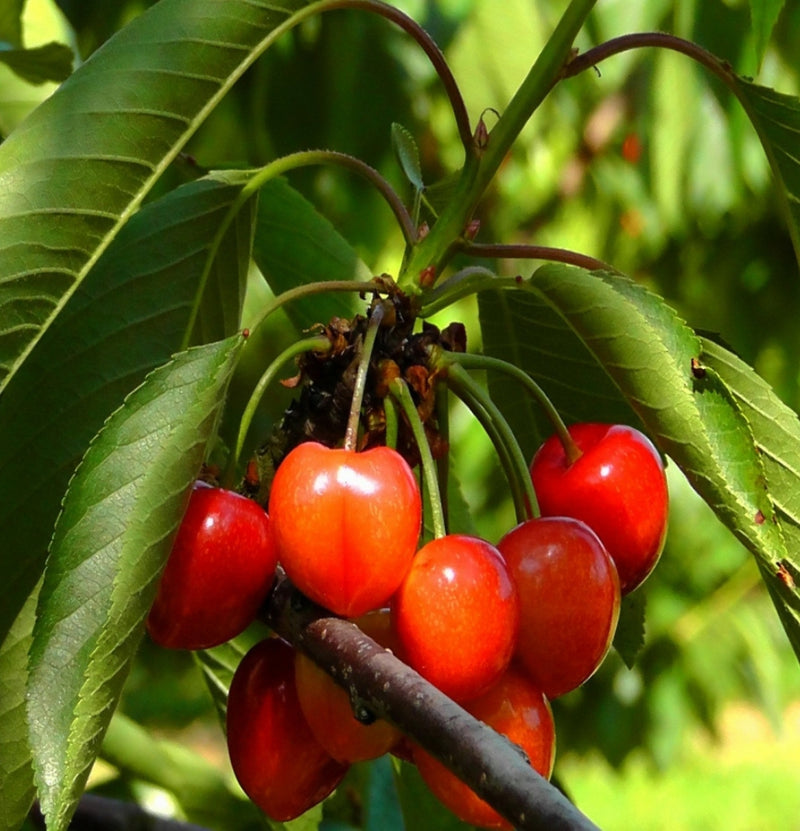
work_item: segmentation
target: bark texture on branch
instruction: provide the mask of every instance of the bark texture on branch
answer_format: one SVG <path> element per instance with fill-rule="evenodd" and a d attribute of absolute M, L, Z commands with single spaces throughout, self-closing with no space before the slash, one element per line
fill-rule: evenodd
<path fill-rule="evenodd" d="M 357 716 L 365 721 L 372 717 L 382 718 L 396 726 L 451 770 L 516 828 L 525 831 L 598 831 L 597 827 L 556 788 L 531 767 L 518 747 L 472 716 L 385 649 L 361 632 L 353 623 L 333 616 L 307 599 L 284 578 L 279 578 L 264 610 L 264 618 L 274 631 L 312 659 L 348 692 Z"/>

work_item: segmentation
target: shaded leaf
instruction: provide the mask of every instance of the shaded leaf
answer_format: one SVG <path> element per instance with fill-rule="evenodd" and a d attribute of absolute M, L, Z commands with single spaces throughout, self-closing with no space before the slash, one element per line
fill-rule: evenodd
<path fill-rule="evenodd" d="M 189 493 L 217 425 L 224 394 L 244 339 L 236 336 L 223 342 L 188 350 L 149 375 L 143 384 L 129 396 L 94 439 L 70 485 L 55 531 L 39 600 L 30 659 L 28 709 L 35 774 L 40 801 L 51 831 L 66 829 L 106 730 L 143 630 L 144 619 L 155 596 L 157 581 L 187 502 Z"/>
<path fill-rule="evenodd" d="M 3 49 L 0 43 L 0 62 L 4 63 L 23 79 L 32 84 L 41 84 L 49 81 L 60 82 L 68 78 L 72 71 L 73 61 L 74 56 L 70 48 L 63 44 L 52 42 L 35 48 L 25 49 Z"/>
<path fill-rule="evenodd" d="M 280 6 L 254 0 L 163 0 L 140 15 L 107 42 L 16 129 L 0 147 L 0 388 L 4 387 L 102 253 L 215 104 L 307 2 L 303 0 L 284 0 Z"/>
<path fill-rule="evenodd" d="M 306 283 L 337 280 L 369 280 L 373 276 L 351 246 L 313 205 L 283 179 L 269 180 L 260 191 L 253 255 L 255 261 L 275 295 Z M 364 309 L 364 305 L 354 293 L 330 293 L 299 299 L 285 306 L 286 314 L 301 332 L 318 323 L 327 324 L 334 315 L 349 318 Z"/>
<path fill-rule="evenodd" d="M 694 487 L 715 512 L 755 556 L 762 571 L 786 556 L 786 543 L 772 503 L 772 482 L 768 485 L 765 468 L 748 421 L 730 390 L 712 369 L 694 371 L 693 362 L 701 356 L 701 339 L 679 319 L 663 300 L 626 278 L 604 273 L 591 273 L 564 266 L 543 266 L 532 275 L 530 287 L 554 307 L 595 356 L 627 398 L 660 448 L 678 464 Z"/>
<path fill-rule="evenodd" d="M 0 42 L 4 42 L 14 47 L 21 47 L 22 41 L 21 15 L 26 0 L 5 0 L 0 6 Z"/>
<path fill-rule="evenodd" d="M 469 831 L 475 827 L 461 821 L 434 796 L 423 780 L 416 766 L 394 759 L 395 783 L 406 828 L 411 829 L 431 828 L 437 831 Z"/>
<path fill-rule="evenodd" d="M 798 137 L 800 133 L 800 101 L 797 97 L 783 94 L 732 75 L 730 85 L 742 104 L 758 134 L 777 182 L 779 196 L 784 207 L 796 257 L 800 263 L 800 155 L 798 151 Z"/>
<path fill-rule="evenodd" d="M 620 615 L 613 641 L 614 648 L 629 669 L 634 666 L 637 658 L 645 643 L 645 622 L 646 596 L 643 591 L 639 590 L 623 597 L 620 609 Z"/>
<path fill-rule="evenodd" d="M 0 648 L 0 830 L 5 831 L 16 831 L 22 823 L 34 799 L 33 771 L 28 739 L 28 730 L 25 709 L 25 697 L 27 674 L 27 655 L 31 640 L 36 602 L 36 596 L 32 595 L 15 621 Z"/>
<path fill-rule="evenodd" d="M 210 693 L 223 729 L 226 723 L 227 701 L 228 693 L 233 676 L 241 660 L 258 639 L 248 631 L 237 637 L 219 646 L 209 649 L 199 650 L 192 653 Z"/>
<path fill-rule="evenodd" d="M 486 291 L 479 295 L 480 322 L 485 353 L 506 360 L 525 370 L 542 387 L 567 423 L 584 421 L 623 422 L 641 426 L 640 421 L 596 358 L 560 315 L 541 298 L 523 291 L 503 292 Z M 506 416 L 528 459 L 554 430 L 541 408 L 517 384 L 505 377 L 490 373 L 488 380 L 492 397 Z"/>
<path fill-rule="evenodd" d="M 775 24 L 785 4 L 785 0 L 750 0 L 751 28 L 755 38 L 756 58 L 760 66 Z"/>
<path fill-rule="evenodd" d="M 0 639 L 4 635 L 41 574 L 51 533 L 69 478 L 90 441 L 110 412 L 120 405 L 125 395 L 152 370 L 180 348 L 203 271 L 212 255 L 211 243 L 245 181 L 241 174 L 219 172 L 181 187 L 136 213 L 104 255 L 0 398 L 0 523 L 5 528 L 0 565 L 5 590 L 0 597 Z M 217 252 L 225 270 L 238 266 L 229 259 L 238 242 L 225 237 Z M 230 321 L 219 329 L 206 325 L 206 333 L 220 340 Z M 229 273 L 230 283 L 237 284 L 237 274 Z"/>

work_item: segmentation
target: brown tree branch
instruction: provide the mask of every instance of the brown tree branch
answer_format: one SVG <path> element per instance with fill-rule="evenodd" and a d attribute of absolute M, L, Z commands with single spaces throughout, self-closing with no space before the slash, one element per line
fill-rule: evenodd
<path fill-rule="evenodd" d="M 264 611 L 264 618 L 274 631 L 312 659 L 349 693 L 356 715 L 368 720 L 371 715 L 389 721 L 442 762 L 518 829 L 531 831 L 597 831 L 597 827 L 587 818 L 557 789 L 531 767 L 518 747 L 473 717 L 385 649 L 366 636 L 352 622 L 334 617 L 307 599 L 282 576 L 277 582 Z"/>

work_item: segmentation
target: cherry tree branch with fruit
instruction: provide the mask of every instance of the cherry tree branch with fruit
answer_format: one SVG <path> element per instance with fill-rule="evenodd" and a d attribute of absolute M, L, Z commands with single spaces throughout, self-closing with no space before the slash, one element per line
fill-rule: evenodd
<path fill-rule="evenodd" d="M 592 254 L 528 241 L 479 241 L 496 180 L 527 125 L 551 94 L 586 69 L 625 50 L 653 46 L 684 53 L 722 79 L 745 107 L 776 177 L 792 240 L 800 240 L 796 182 L 800 101 L 757 86 L 696 45 L 666 34 L 629 34 L 576 53 L 595 0 L 571 0 L 520 86 L 501 110 L 489 106 L 472 126 L 460 85 L 436 41 L 405 13 L 377 0 L 238 2 L 162 0 L 113 37 L 0 145 L 0 308 L 0 431 L 7 547 L 0 557 L 9 589 L 2 608 L 0 732 L 9 751 L 0 764 L 0 814 L 19 829 L 35 799 L 49 831 L 67 829 L 98 756 L 194 799 L 188 780 L 200 779 L 208 800 L 281 823 L 306 815 L 318 822 L 360 764 L 386 758 L 407 812 L 419 801 L 431 812 L 430 829 L 452 821 L 487 828 L 596 828 L 553 783 L 557 725 L 551 703 L 583 687 L 613 648 L 632 666 L 644 635 L 638 600 L 664 549 L 670 507 L 664 460 L 669 459 L 752 554 L 793 647 L 800 655 L 800 564 L 795 555 L 800 517 L 792 498 L 800 453 L 800 422 L 763 379 L 729 349 L 686 324 L 661 297 Z M 410 132 L 394 125 L 391 136 L 411 200 L 371 164 L 339 150 L 299 150 L 250 167 L 202 172 L 171 186 L 168 174 L 202 121 L 278 40 L 327 11 L 376 15 L 397 25 L 426 55 L 451 111 L 464 165 L 428 188 L 421 151 Z M 247 802 L 210 774 L 150 745 L 146 734 L 115 731 L 112 719 L 147 632 L 146 648 L 193 652 L 221 716 L 229 759 Z M 318 168 L 355 172 L 387 208 L 400 241 L 391 274 L 377 274 L 287 178 Z M 487 438 L 515 519 L 492 541 L 477 533 L 461 488 L 449 417 L 462 405 Z M 473 351 L 460 310 L 477 297 L 482 352 Z M 512 260 L 545 262 L 528 275 L 507 273 Z M 42 436 L 64 429 L 64 446 L 42 448 Z M 276 410 L 278 379 L 291 398 Z M 66 129 L 78 113 L 91 129 Z"/>

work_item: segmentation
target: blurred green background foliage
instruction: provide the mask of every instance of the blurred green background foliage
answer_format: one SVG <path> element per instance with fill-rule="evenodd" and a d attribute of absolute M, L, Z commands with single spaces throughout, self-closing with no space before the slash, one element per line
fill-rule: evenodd
<path fill-rule="evenodd" d="M 800 409 L 799 271 L 760 144 L 739 105 L 725 89 L 682 55 L 646 50 L 623 54 L 559 86 L 527 125 L 480 210 L 479 242 L 533 243 L 574 249 L 604 260 L 664 295 L 691 325 L 722 339 L 760 372 L 790 407 Z M 712 826 L 691 815 L 658 825 L 658 807 L 632 824 L 615 822 L 613 800 L 644 801 L 658 771 L 685 772 L 683 791 L 676 785 L 673 808 L 692 794 L 698 734 L 712 738 L 702 757 L 715 754 L 713 740 L 725 738 L 725 714 L 742 701 L 755 706 L 778 734 L 788 718 L 800 719 L 796 707 L 797 665 L 750 557 L 698 499 L 674 467 L 669 470 L 673 505 L 668 542 L 659 567 L 643 589 L 647 617 L 646 642 L 633 670 L 614 654 L 583 688 L 555 703 L 559 743 L 558 778 L 588 812 L 608 806 L 608 828 L 782 828 L 779 810 L 800 817 L 798 768 L 777 793 L 757 791 L 776 811 L 757 826 L 741 812 Z M 416 137 L 426 183 L 444 181 L 463 161 L 455 125 L 437 78 L 413 41 L 375 16 L 335 11 L 302 25 L 261 58 L 209 118 L 154 195 L 196 174 L 197 169 L 258 165 L 299 148 L 326 147 L 357 155 L 381 171 L 403 194 L 412 197 L 390 145 L 391 124 L 398 121 Z M 482 112 L 490 128 L 494 110 L 501 111 L 533 62 L 564 5 L 560 0 L 407 0 L 396 4 L 418 19 L 440 44 L 461 86 L 474 124 Z M 800 4 L 787 3 L 759 66 L 746 0 L 600 0 L 577 46 L 583 50 L 613 36 L 636 30 L 665 30 L 694 40 L 758 82 L 788 93 L 800 93 Z M 396 273 L 402 254 L 402 236 L 375 191 L 339 170 L 317 168 L 292 174 L 291 181 L 352 243 L 373 273 Z M 127 686 L 123 708 L 130 717 L 170 734 L 216 717 L 192 659 L 145 647 Z M 23 35 L 28 46 L 54 39 L 71 44 L 80 62 L 149 4 L 140 0 L 27 0 Z M 453 463 L 479 532 L 494 542 L 513 521 L 513 510 L 489 442 L 463 408 L 453 412 Z M 0 65 L 0 133 L 6 135 L 55 85 L 29 85 Z M 295 336 L 287 319 L 277 316 L 265 340 L 264 351 L 274 354 Z M 456 309 L 467 325 L 471 350 L 481 349 L 476 302 L 466 301 Z M 259 419 L 265 435 L 290 398 L 276 392 Z M 244 395 L 263 369 L 263 364 L 246 369 L 231 400 Z M 531 273 L 533 262 L 493 263 L 503 274 Z M 628 772 L 627 785 L 608 789 L 607 766 Z M 264 302 L 264 283 L 254 281 L 250 307 Z M 732 787 L 756 788 L 755 761 L 754 769 Z"/>

